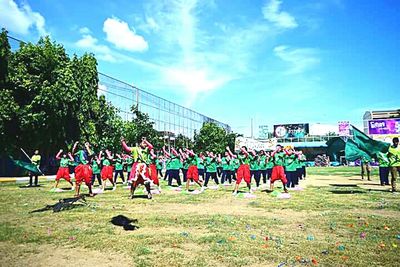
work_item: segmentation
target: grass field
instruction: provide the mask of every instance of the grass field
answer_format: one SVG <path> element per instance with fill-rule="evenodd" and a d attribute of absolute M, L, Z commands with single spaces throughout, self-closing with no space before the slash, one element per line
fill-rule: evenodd
<path fill-rule="evenodd" d="M 48 204 L 54 204 L 58 199 L 72 196 L 73 192 L 49 193 L 52 183 L 45 183 L 41 188 L 21 189 L 16 184 L 4 183 L 0 185 L 0 266 L 214 266 L 397 266 L 400 258 L 400 195 L 388 192 L 389 187 L 378 186 L 377 170 L 373 171 L 373 182 L 363 181 L 359 178 L 359 168 L 308 168 L 308 178 L 300 184 L 306 189 L 302 191 L 291 191 L 291 199 L 279 199 L 270 194 L 257 191 L 255 199 L 232 197 L 230 187 L 223 187 L 218 190 L 206 190 L 204 194 L 190 195 L 169 190 L 165 187 L 161 195 L 155 195 L 151 201 L 143 198 L 128 199 L 129 191 L 120 185 L 115 192 L 110 191 L 86 200 L 88 204 L 57 213 L 49 212 L 29 213 Z M 139 230 L 127 231 L 110 223 L 111 218 L 120 214 L 138 220 Z"/>

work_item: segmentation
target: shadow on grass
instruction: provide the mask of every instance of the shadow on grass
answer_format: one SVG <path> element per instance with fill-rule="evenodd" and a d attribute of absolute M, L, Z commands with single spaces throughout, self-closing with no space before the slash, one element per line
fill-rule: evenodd
<path fill-rule="evenodd" d="M 358 185 L 356 184 L 330 184 L 330 186 L 341 187 L 358 187 Z"/>
<path fill-rule="evenodd" d="M 24 189 L 33 188 L 37 188 L 42 186 L 40 185 L 26 185 L 22 186 L 20 186 L 18 187 Z"/>
<path fill-rule="evenodd" d="M 367 192 L 360 190 L 329 190 L 331 193 L 336 194 L 363 194 L 367 193 Z"/>
<path fill-rule="evenodd" d="M 134 195 L 130 197 L 132 198 L 130 199 L 138 199 L 143 198 L 141 199 L 146 199 L 149 197 L 146 195 Z"/>

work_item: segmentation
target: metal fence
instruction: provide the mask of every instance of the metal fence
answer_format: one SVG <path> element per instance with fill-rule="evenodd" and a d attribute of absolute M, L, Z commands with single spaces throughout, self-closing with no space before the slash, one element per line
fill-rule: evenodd
<path fill-rule="evenodd" d="M 230 133 L 231 129 L 230 126 L 194 111 L 145 91 L 99 72 L 99 94 L 104 94 L 107 100 L 119 109 L 121 117 L 125 120 L 131 120 L 133 116 L 131 109 L 132 105 L 137 105 L 140 111 L 148 114 L 151 120 L 155 123 L 154 126 L 157 131 L 163 132 L 176 135 L 180 134 L 193 139 L 194 132 L 199 130 L 205 122 L 212 122 L 220 126 Z"/>

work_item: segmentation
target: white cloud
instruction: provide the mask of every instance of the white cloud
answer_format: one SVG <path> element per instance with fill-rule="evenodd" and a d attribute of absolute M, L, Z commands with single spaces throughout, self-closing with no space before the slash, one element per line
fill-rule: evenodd
<path fill-rule="evenodd" d="M 114 44 L 117 48 L 137 52 L 142 52 L 148 50 L 148 44 L 145 39 L 141 36 L 136 34 L 135 30 L 129 27 L 127 23 L 117 18 L 107 18 L 104 22 L 103 26 L 103 30 L 106 34 L 106 38 L 110 43 Z"/>
<path fill-rule="evenodd" d="M 103 95 L 105 96 L 108 90 L 107 86 L 103 84 L 102 85 L 99 81 L 98 86 L 97 95 L 99 96 Z"/>
<path fill-rule="evenodd" d="M 91 34 L 91 30 L 90 29 L 86 27 L 83 27 L 79 29 L 79 33 L 82 34 Z"/>
<path fill-rule="evenodd" d="M 107 46 L 99 44 L 97 39 L 88 34 L 82 36 L 82 38 L 75 43 L 79 48 L 90 49 L 91 51 L 89 52 L 94 52 L 98 58 L 104 61 L 113 62 L 117 61 L 113 55 L 112 56 L 112 52 Z"/>
<path fill-rule="evenodd" d="M 0 26 L 5 28 L 11 32 L 23 35 L 28 35 L 33 27 L 37 31 L 40 36 L 46 35 L 48 34 L 45 29 L 45 19 L 40 13 L 32 11 L 31 7 L 27 3 L 23 3 L 20 8 L 13 0 L 0 0 L 0 13 L 1 11 L 0 20 Z"/>
<path fill-rule="evenodd" d="M 302 73 L 319 64 L 320 60 L 318 56 L 318 50 L 311 48 L 289 48 L 291 47 L 281 45 L 274 48 L 273 50 L 276 56 L 282 60 L 286 62 L 290 63 L 290 67 L 286 74 L 297 74 Z"/>
<path fill-rule="evenodd" d="M 287 12 L 283 11 L 280 11 L 280 6 L 282 2 L 283 1 L 277 0 L 271 0 L 263 6 L 262 11 L 264 18 L 271 22 L 276 26 L 280 28 L 296 28 L 298 25 L 294 17 Z"/>

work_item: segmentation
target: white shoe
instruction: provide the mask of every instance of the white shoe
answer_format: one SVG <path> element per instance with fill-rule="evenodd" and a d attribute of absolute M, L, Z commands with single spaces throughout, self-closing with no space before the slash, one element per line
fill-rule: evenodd
<path fill-rule="evenodd" d="M 116 189 L 116 186 L 114 186 L 112 190 L 113 191 L 117 190 Z"/>
<path fill-rule="evenodd" d="M 232 192 L 232 196 L 237 196 L 238 193 L 236 192 Z"/>
<path fill-rule="evenodd" d="M 75 188 L 73 187 L 71 187 L 70 191 L 74 191 Z"/>

